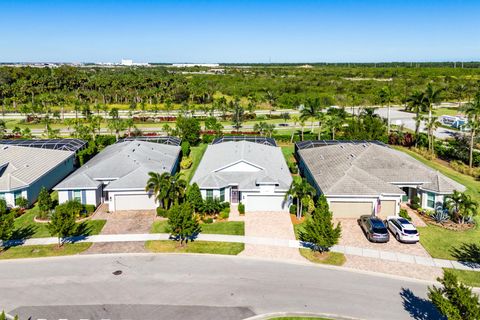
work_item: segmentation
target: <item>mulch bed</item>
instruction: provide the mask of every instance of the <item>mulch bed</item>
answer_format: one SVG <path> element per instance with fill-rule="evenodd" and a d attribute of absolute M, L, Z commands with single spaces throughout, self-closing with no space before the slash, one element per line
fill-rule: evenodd
<path fill-rule="evenodd" d="M 433 219 L 432 218 L 422 214 L 418 214 L 424 222 L 428 224 L 433 225 L 444 228 L 449 230 L 458 231 L 464 231 L 472 229 L 475 227 L 475 223 L 469 223 L 459 224 L 449 220 L 442 223 L 437 222 Z"/>

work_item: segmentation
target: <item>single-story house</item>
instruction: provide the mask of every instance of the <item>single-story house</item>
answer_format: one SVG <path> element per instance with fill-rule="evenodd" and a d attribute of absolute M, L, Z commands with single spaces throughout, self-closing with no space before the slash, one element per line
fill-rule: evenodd
<path fill-rule="evenodd" d="M 27 199 L 30 205 L 36 201 L 42 187 L 45 187 L 49 190 L 74 170 L 75 152 L 71 151 L 56 149 L 48 149 L 33 147 L 4 144 L 0 144 L 0 199 L 5 199 L 8 207 L 15 207 L 17 200 L 21 197 Z"/>
<path fill-rule="evenodd" d="M 300 173 L 314 186 L 319 194 L 324 194 L 335 217 L 357 217 L 363 214 L 375 214 L 382 217 L 399 214 L 401 202 L 409 202 L 417 195 L 420 199 L 420 204 L 422 208 L 433 210 L 444 202 L 445 196 L 452 194 L 454 190 L 465 191 L 464 186 L 434 170 L 408 155 L 400 151 L 393 149 L 382 143 L 374 141 L 304 141 L 296 144 L 295 153 L 299 166 Z"/>
<path fill-rule="evenodd" d="M 288 201 L 284 198 L 292 182 L 290 172 L 281 150 L 272 139 L 253 139 L 249 141 L 236 137 L 229 137 L 229 139 L 221 139 L 208 146 L 202 159 L 190 183 L 197 183 L 204 199 L 214 198 L 234 204 L 241 203 L 245 205 L 245 211 L 288 211 Z"/>
<path fill-rule="evenodd" d="M 157 205 L 153 196 L 144 190 L 149 177 L 147 173 L 152 172 L 162 173 L 167 172 L 173 174 L 178 170 L 181 149 L 178 145 L 174 145 L 136 140 L 129 141 L 125 140 L 109 146 L 68 177 L 53 189 L 58 191 L 60 204 L 74 198 L 84 204 L 88 204 L 97 206 L 102 203 L 108 204 L 109 211 L 130 210 L 144 210 L 155 209 Z"/>

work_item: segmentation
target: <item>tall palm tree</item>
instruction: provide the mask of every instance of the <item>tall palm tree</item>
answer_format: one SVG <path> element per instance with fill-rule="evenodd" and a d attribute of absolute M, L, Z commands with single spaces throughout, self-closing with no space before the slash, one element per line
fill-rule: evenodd
<path fill-rule="evenodd" d="M 322 112 L 322 107 L 319 98 L 313 98 L 315 99 L 308 98 L 310 99 L 306 99 L 302 111 L 301 109 L 300 118 L 305 121 L 309 119 L 311 120 L 311 130 L 313 134 L 313 129 L 315 118 L 316 120 L 320 112 Z"/>
<path fill-rule="evenodd" d="M 332 135 L 332 140 L 335 140 L 335 135 L 336 131 L 344 122 L 347 116 L 345 109 L 343 108 L 337 109 L 339 108 L 329 108 L 327 112 L 327 113 L 329 117 L 327 124 L 330 128 Z"/>
<path fill-rule="evenodd" d="M 173 175 L 169 175 L 169 180 L 171 187 L 169 191 L 169 197 L 171 201 L 171 203 L 177 204 L 182 203 L 184 199 L 186 194 L 187 181 L 183 179 L 183 174 L 179 172 L 178 172 Z"/>
<path fill-rule="evenodd" d="M 434 122 L 432 119 L 432 113 L 434 105 L 438 104 L 439 103 L 441 98 L 440 96 L 441 92 L 445 89 L 441 88 L 434 88 L 433 84 L 429 83 L 425 91 L 424 95 L 425 95 L 424 99 L 426 107 L 428 111 L 428 115 L 427 124 L 433 124 Z M 430 140 L 433 141 L 433 135 L 436 128 L 432 130 L 427 131 L 430 137 Z"/>
<path fill-rule="evenodd" d="M 293 123 L 293 129 L 292 131 L 290 143 L 293 143 L 294 136 L 296 129 L 297 124 L 299 121 L 299 117 L 297 115 L 293 115 L 291 118 L 291 119 Z"/>
<path fill-rule="evenodd" d="M 390 86 L 383 86 L 379 92 L 379 99 L 382 106 L 382 107 L 386 104 L 388 109 L 387 110 L 387 133 L 390 134 L 390 113 L 391 103 L 393 102 L 394 98 L 394 94 Z"/>
<path fill-rule="evenodd" d="M 413 93 L 406 99 L 407 103 L 407 107 L 409 111 L 413 111 L 416 115 L 414 119 L 415 119 L 415 146 L 417 146 L 420 126 L 423 119 L 423 118 L 420 113 L 426 110 L 425 98 L 425 94 L 422 92 L 417 90 Z"/>
<path fill-rule="evenodd" d="M 458 107 L 460 108 L 462 105 L 462 101 L 465 95 L 468 91 L 468 86 L 465 84 L 458 84 L 454 89 L 456 96 L 457 94 L 458 102 Z"/>
<path fill-rule="evenodd" d="M 437 121 L 438 117 L 430 117 L 432 118 L 428 118 L 425 124 L 425 126 L 427 130 L 428 136 L 428 149 L 431 154 L 435 153 L 434 152 L 434 131 L 440 126 L 440 122 Z"/>
<path fill-rule="evenodd" d="M 470 129 L 470 135 L 469 156 L 469 167 L 472 168 L 473 164 L 473 158 L 474 140 L 480 129 L 480 92 L 477 93 L 472 101 L 468 103 L 462 108 L 468 118 L 468 126 Z"/>

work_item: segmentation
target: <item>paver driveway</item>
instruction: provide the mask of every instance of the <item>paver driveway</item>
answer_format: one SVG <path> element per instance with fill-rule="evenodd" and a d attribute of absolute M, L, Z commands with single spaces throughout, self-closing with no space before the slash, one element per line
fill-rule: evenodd
<path fill-rule="evenodd" d="M 430 256 L 420 243 L 412 244 L 399 243 L 390 233 L 390 240 L 386 243 L 373 243 L 367 240 L 362 230 L 358 224 L 356 219 L 334 219 L 334 223 L 340 222 L 342 229 L 342 236 L 339 244 L 344 245 L 386 251 L 397 252 L 414 255 L 430 257 Z"/>
<path fill-rule="evenodd" d="M 151 210 L 139 210 L 137 211 L 119 211 L 111 213 L 105 212 L 100 212 L 96 213 L 93 219 L 102 219 L 107 221 L 101 233 L 102 234 L 126 234 L 149 233 L 152 224 L 156 217 L 155 211 Z M 146 252 L 143 242 L 117 242 L 115 243 L 94 243 L 86 253 L 117 253 L 140 252 Z"/>
<path fill-rule="evenodd" d="M 295 240 L 295 236 L 289 213 L 285 212 L 249 212 L 245 214 L 245 235 L 253 237 L 265 237 L 281 239 Z M 302 261 L 306 261 L 299 253 L 298 249 L 294 248 L 290 248 L 270 246 L 245 244 L 245 250 L 239 255 L 272 259 L 293 260 Z"/>

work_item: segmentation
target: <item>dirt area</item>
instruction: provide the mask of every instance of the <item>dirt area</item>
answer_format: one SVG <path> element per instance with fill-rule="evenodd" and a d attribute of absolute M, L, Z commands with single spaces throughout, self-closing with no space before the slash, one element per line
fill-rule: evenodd
<path fill-rule="evenodd" d="M 377 259 L 350 255 L 346 255 L 346 261 L 343 267 L 366 271 L 377 272 L 425 280 L 429 280 L 433 281 L 442 276 L 443 272 L 442 268 L 424 266 L 415 264 L 380 260 Z"/>
<path fill-rule="evenodd" d="M 339 245 L 365 248 L 385 251 L 396 252 L 413 255 L 429 257 L 430 256 L 420 243 L 412 244 L 399 243 L 390 233 L 390 241 L 386 243 L 373 243 L 367 240 L 362 230 L 358 224 L 356 219 L 334 219 L 334 223 L 340 222 L 342 229 L 342 236 Z"/>
<path fill-rule="evenodd" d="M 295 240 L 295 237 L 289 213 L 285 212 L 250 212 L 245 214 L 245 235 L 252 237 L 264 237 L 282 239 Z M 308 261 L 300 255 L 299 250 L 295 248 L 291 248 L 271 246 L 245 244 L 245 250 L 239 255 L 244 256 L 257 257 L 269 259 L 277 259 L 303 261 Z"/>

